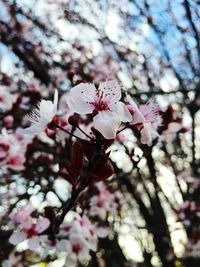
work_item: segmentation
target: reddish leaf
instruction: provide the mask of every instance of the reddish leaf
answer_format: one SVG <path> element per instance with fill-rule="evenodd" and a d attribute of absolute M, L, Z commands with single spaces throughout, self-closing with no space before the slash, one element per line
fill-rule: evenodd
<path fill-rule="evenodd" d="M 81 142 L 79 141 L 77 141 L 73 144 L 72 151 L 71 163 L 68 169 L 71 175 L 75 178 L 77 178 L 79 175 L 81 171 L 83 163 L 84 155 L 83 147 Z"/>
<path fill-rule="evenodd" d="M 98 181 L 105 180 L 110 177 L 114 173 L 114 169 L 112 164 L 110 160 L 108 159 L 109 155 L 109 153 L 106 154 L 102 156 L 96 161 L 91 170 L 92 175 L 93 173 L 92 182 L 96 182 Z"/>

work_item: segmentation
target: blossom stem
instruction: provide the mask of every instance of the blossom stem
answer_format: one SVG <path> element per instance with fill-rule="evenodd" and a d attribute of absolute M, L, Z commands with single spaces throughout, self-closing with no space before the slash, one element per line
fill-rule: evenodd
<path fill-rule="evenodd" d="M 84 140 L 74 134 L 65 129 L 54 122 L 56 128 L 58 128 L 71 136 L 72 136 L 82 141 Z"/>
<path fill-rule="evenodd" d="M 60 226 L 62 223 L 67 213 L 71 210 L 75 203 L 81 191 L 82 192 L 85 188 L 86 186 L 80 186 L 75 190 L 72 189 L 72 195 L 70 199 L 68 200 L 66 204 L 63 208 L 63 210 L 60 216 L 58 216 L 55 224 L 55 233 L 57 234 L 59 231 Z"/>
<path fill-rule="evenodd" d="M 93 140 L 91 136 L 90 136 L 86 133 L 78 126 L 76 126 L 82 133 L 92 141 Z"/>
<path fill-rule="evenodd" d="M 118 131 L 117 134 L 121 133 L 122 131 L 128 128 L 128 126 L 125 126 L 125 127 Z"/>

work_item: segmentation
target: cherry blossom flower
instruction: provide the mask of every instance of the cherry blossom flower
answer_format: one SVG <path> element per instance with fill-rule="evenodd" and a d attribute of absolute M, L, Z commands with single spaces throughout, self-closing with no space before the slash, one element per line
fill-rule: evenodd
<path fill-rule="evenodd" d="M 24 169 L 24 165 L 23 164 L 25 163 L 25 159 L 24 155 L 19 154 L 17 155 L 13 155 L 8 157 L 7 166 L 9 168 L 16 171 L 22 171 L 20 170 Z"/>
<path fill-rule="evenodd" d="M 122 122 L 127 122 L 131 120 L 131 116 L 127 108 L 123 103 L 119 101 L 121 98 L 121 89 L 118 83 L 114 80 L 101 83 L 100 84 L 99 88 L 96 88 L 94 84 L 82 83 L 72 88 L 68 100 L 68 104 L 70 109 L 79 114 L 90 114 L 94 113 L 96 114 L 93 118 L 94 127 L 107 139 L 114 139 L 120 126 Z"/>
<path fill-rule="evenodd" d="M 1 137 L 0 138 L 0 160 L 1 160 L 7 157 L 9 153 L 9 148 L 10 146 L 9 141 Z"/>
<path fill-rule="evenodd" d="M 159 136 L 158 132 L 157 131 L 158 127 L 161 125 L 162 121 L 161 117 L 159 114 L 160 108 L 156 102 L 155 100 L 150 100 L 144 105 L 142 105 L 138 108 L 136 104 L 132 98 L 128 95 L 127 94 L 127 99 L 130 105 L 128 106 L 129 110 L 132 115 L 132 120 L 129 125 L 133 125 L 136 127 L 140 130 L 141 138 L 141 142 L 142 144 L 146 144 L 150 146 L 155 138 Z"/>
<path fill-rule="evenodd" d="M 82 264 L 86 264 L 89 258 L 89 249 L 88 244 L 81 236 L 76 234 L 72 234 L 68 242 L 66 242 L 66 250 L 68 253 L 66 260 L 66 267 L 71 266 L 72 266 L 76 263 L 79 262 Z"/>
<path fill-rule="evenodd" d="M 58 92 L 59 91 L 55 90 L 54 97 L 54 101 L 43 100 L 39 103 L 38 107 L 33 110 L 32 113 L 29 117 L 29 118 L 32 123 L 32 125 L 21 132 L 25 135 L 27 135 L 33 137 L 39 134 L 44 131 L 47 127 L 47 125 L 51 122 L 57 111 L 58 97 Z"/>
<path fill-rule="evenodd" d="M 14 118 L 12 115 L 8 115 L 4 117 L 3 120 L 3 125 L 7 128 L 8 127 L 9 128 L 13 126 Z"/>
<path fill-rule="evenodd" d="M 9 217 L 13 223 L 13 224 L 17 225 L 21 224 L 23 225 L 28 222 L 29 224 L 31 219 L 32 222 L 32 220 L 31 216 L 30 216 L 33 210 L 32 205 L 30 204 L 26 206 L 19 206 L 16 211 L 13 211 L 9 216 Z"/>
<path fill-rule="evenodd" d="M 24 139 L 19 135 L 19 131 L 23 129 L 18 130 L 14 133 L 8 133 L 6 129 L 4 127 L 0 135 L 0 166 L 4 166 L 4 168 L 9 168 L 15 171 L 19 171 L 24 169 L 25 156 L 23 155 L 25 154 L 27 145 L 30 141 L 29 139 Z"/>
<path fill-rule="evenodd" d="M 24 241 L 24 240 L 28 240 L 28 245 L 29 249 L 35 251 L 38 247 L 40 243 L 40 240 L 39 235 L 45 230 L 49 227 L 50 221 L 46 218 L 40 217 L 37 222 L 38 223 L 30 222 L 26 222 L 21 226 L 23 227 L 20 231 L 16 232 L 13 233 L 10 238 L 9 241 L 11 244 L 16 245 Z"/>
<path fill-rule="evenodd" d="M 16 255 L 12 253 L 13 254 L 10 254 L 8 259 L 4 261 L 3 260 L 2 267 L 23 267 L 23 265 L 21 263 L 22 260 L 20 255 Z"/>
<path fill-rule="evenodd" d="M 107 217 L 108 212 L 114 211 L 115 210 L 117 206 L 115 202 L 115 196 L 112 194 L 107 190 L 105 185 L 101 182 L 100 182 L 96 184 L 96 186 L 98 189 L 98 195 L 93 196 L 90 201 L 91 205 L 89 212 L 90 216 L 97 216 L 103 221 L 105 221 Z"/>

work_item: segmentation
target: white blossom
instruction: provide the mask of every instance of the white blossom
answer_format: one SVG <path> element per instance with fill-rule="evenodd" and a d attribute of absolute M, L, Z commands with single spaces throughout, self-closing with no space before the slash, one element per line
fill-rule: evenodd
<path fill-rule="evenodd" d="M 27 135 L 33 137 L 39 134 L 44 131 L 47 127 L 47 125 L 51 122 L 57 111 L 58 97 L 58 92 L 56 89 L 54 95 L 54 100 L 53 102 L 48 100 L 43 100 L 39 103 L 38 107 L 34 109 L 29 117 L 29 118 L 32 123 L 32 125 L 21 132 L 25 135 Z"/>
<path fill-rule="evenodd" d="M 107 139 L 114 139 L 120 126 L 122 122 L 127 122 L 131 120 L 131 116 L 127 108 L 123 103 L 119 101 L 121 98 L 121 89 L 118 83 L 114 80 L 101 83 L 98 89 L 92 84 L 82 83 L 72 88 L 68 100 L 68 104 L 70 109 L 79 114 L 89 114 L 96 113 L 93 119 L 94 127 Z"/>

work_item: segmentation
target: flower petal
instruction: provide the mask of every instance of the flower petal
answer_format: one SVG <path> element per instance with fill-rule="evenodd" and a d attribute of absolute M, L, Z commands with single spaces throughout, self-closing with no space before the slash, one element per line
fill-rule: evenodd
<path fill-rule="evenodd" d="M 110 109 L 115 112 L 117 113 L 120 118 L 122 122 L 130 122 L 132 120 L 132 116 L 127 107 L 125 104 L 119 101 L 118 103 L 117 101 L 117 103 L 110 106 Z"/>
<path fill-rule="evenodd" d="M 38 220 L 37 224 L 36 225 L 36 231 L 39 233 L 43 232 L 43 231 L 49 227 L 50 223 L 50 221 L 46 218 L 40 217 Z"/>
<path fill-rule="evenodd" d="M 94 126 L 106 139 L 114 139 L 121 123 L 121 121 L 117 113 L 109 111 L 104 111 L 100 112 L 93 118 Z"/>
<path fill-rule="evenodd" d="M 23 232 L 16 232 L 14 233 L 10 236 L 9 241 L 11 244 L 16 245 L 24 241 L 27 237 L 25 233 Z"/>
<path fill-rule="evenodd" d="M 39 236 L 34 236 L 34 237 L 28 240 L 28 245 L 29 249 L 33 251 L 37 250 L 38 246 L 39 246 L 40 242 Z"/>
<path fill-rule="evenodd" d="M 105 81 L 107 82 L 100 83 L 99 89 L 104 92 L 106 101 L 107 101 L 111 104 L 113 104 L 121 99 L 121 88 L 117 81 L 115 80 L 111 80 L 109 81 Z"/>
<path fill-rule="evenodd" d="M 54 103 L 53 101 L 54 109 L 54 115 L 57 111 L 58 101 L 58 90 L 56 89 L 54 93 Z"/>
<path fill-rule="evenodd" d="M 45 124 L 45 127 L 40 123 L 39 122 L 32 124 L 30 127 L 23 129 L 19 132 L 23 135 L 24 135 L 28 136 L 33 137 L 37 135 L 43 131 L 45 130 L 46 126 Z"/>
<path fill-rule="evenodd" d="M 151 123 L 145 123 L 143 128 L 142 129 L 140 133 L 141 133 L 141 143 L 143 144 L 147 144 L 149 146 L 153 145 L 152 144 L 153 139 L 154 139 L 159 136 L 156 130 L 152 127 Z"/>
<path fill-rule="evenodd" d="M 133 109 L 133 119 L 130 124 L 133 125 L 142 123 L 146 120 L 145 119 L 143 115 L 132 98 L 128 95 L 127 94 L 127 99 L 130 104 L 132 109 Z"/>
<path fill-rule="evenodd" d="M 75 112 L 79 114 L 88 114 L 92 113 L 94 109 L 93 105 L 89 104 L 95 101 L 96 93 L 95 93 L 97 89 L 95 87 L 93 84 L 83 83 L 81 83 L 76 86 L 72 88 L 69 94 L 67 102 L 70 109 Z"/>
<path fill-rule="evenodd" d="M 51 120 L 54 115 L 54 103 L 53 105 L 52 101 L 41 100 L 39 109 L 40 117 L 41 117 L 47 120 L 47 123 L 51 121 Z"/>

